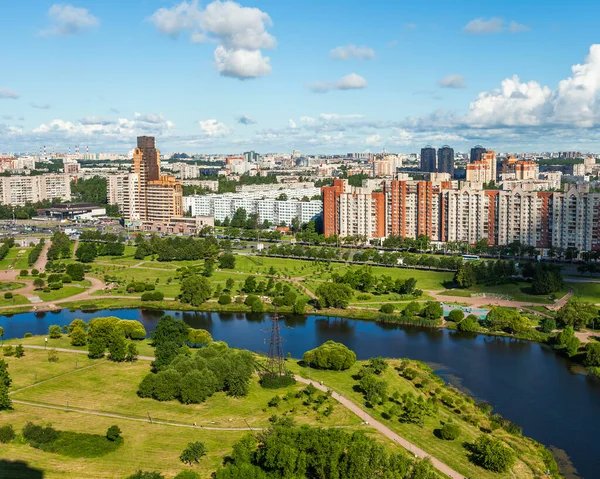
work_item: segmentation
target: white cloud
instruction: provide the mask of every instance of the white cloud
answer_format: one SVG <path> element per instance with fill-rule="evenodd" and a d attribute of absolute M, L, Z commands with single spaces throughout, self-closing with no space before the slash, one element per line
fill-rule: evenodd
<path fill-rule="evenodd" d="M 259 77 L 271 73 L 270 59 L 267 57 L 263 57 L 260 50 L 228 49 L 219 44 L 215 50 L 214 55 L 215 63 L 217 70 L 223 76 L 231 77 L 241 79 L 247 79 Z"/>
<path fill-rule="evenodd" d="M 463 32 L 470 34 L 479 35 L 493 34 L 509 32 L 513 34 L 529 30 L 529 26 L 512 21 L 506 27 L 504 19 L 496 17 L 487 20 L 483 18 L 477 18 L 471 21 L 463 28 Z"/>
<path fill-rule="evenodd" d="M 382 143 L 382 139 L 381 135 L 377 134 L 372 134 L 374 135 L 371 135 L 365 139 L 365 144 L 371 146 L 380 146 Z"/>
<path fill-rule="evenodd" d="M 486 20 L 483 18 L 476 18 L 468 23 L 463 30 L 465 33 L 474 34 L 487 34 L 498 33 L 502 32 L 504 20 L 500 18 L 493 18 Z"/>
<path fill-rule="evenodd" d="M 320 119 L 326 121 L 345 120 L 360 119 L 364 118 L 364 115 L 356 114 L 347 114 L 327 113 L 321 113 L 319 116 Z"/>
<path fill-rule="evenodd" d="M 307 116 L 301 116 L 300 119 L 301 122 L 308 124 L 312 124 L 316 123 L 317 120 L 313 117 Z"/>
<path fill-rule="evenodd" d="M 33 102 L 30 104 L 32 108 L 46 110 L 51 108 L 51 105 L 47 103 L 39 103 Z"/>
<path fill-rule="evenodd" d="M 330 51 L 330 57 L 334 59 L 345 60 L 354 59 L 365 60 L 369 60 L 375 58 L 375 53 L 374 49 L 364 46 L 358 47 L 352 44 L 351 45 L 336 47 Z"/>
<path fill-rule="evenodd" d="M 18 99 L 20 95 L 14 91 L 9 89 L 4 88 L 0 88 L 0 99 Z"/>
<path fill-rule="evenodd" d="M 39 33 L 44 36 L 65 36 L 82 33 L 97 26 L 100 22 L 95 16 L 90 13 L 88 9 L 75 7 L 67 4 L 53 4 L 48 11 L 48 15 L 52 25 L 47 29 Z"/>
<path fill-rule="evenodd" d="M 359 75 L 352 73 L 342 78 L 335 83 L 335 89 L 341 90 L 358 89 L 362 89 L 367 87 L 367 83 L 366 79 Z"/>
<path fill-rule="evenodd" d="M 230 134 L 231 130 L 224 124 L 219 122 L 215 119 L 208 119 L 210 120 L 199 121 L 200 128 L 203 134 L 207 136 L 212 137 L 225 136 Z"/>
<path fill-rule="evenodd" d="M 184 31 L 190 31 L 190 40 L 195 43 L 213 42 L 218 44 L 214 53 L 216 67 L 221 75 L 242 79 L 255 78 L 271 73 L 270 59 L 262 54 L 262 49 L 272 49 L 276 47 L 276 38 L 266 31 L 272 24 L 271 16 L 257 8 L 244 7 L 232 1 L 215 0 L 203 9 L 194 0 L 189 3 L 185 1 L 171 8 L 160 8 L 149 19 L 161 32 L 171 36 L 176 36 Z"/>
<path fill-rule="evenodd" d="M 529 26 L 522 24 L 520 24 L 514 21 L 511 21 L 508 26 L 509 32 L 514 34 L 517 33 L 524 32 L 529 30 Z"/>
<path fill-rule="evenodd" d="M 293 119 L 289 119 L 289 127 L 293 129 L 297 128 L 297 124 L 296 123 Z"/>
<path fill-rule="evenodd" d="M 237 122 L 241 124 L 246 125 L 256 124 L 258 122 L 245 114 L 241 114 L 237 119 Z"/>
<path fill-rule="evenodd" d="M 464 76 L 457 74 L 453 74 L 443 78 L 438 82 L 439 86 L 446 88 L 450 88 L 457 89 L 466 87 L 466 84 Z"/>

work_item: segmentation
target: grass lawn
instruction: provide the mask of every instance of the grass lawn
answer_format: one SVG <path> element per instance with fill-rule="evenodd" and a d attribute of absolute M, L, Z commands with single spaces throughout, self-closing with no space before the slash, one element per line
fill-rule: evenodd
<path fill-rule="evenodd" d="M 148 413 L 156 420 L 221 427 L 247 427 L 247 423 L 255 427 L 267 427 L 268 419 L 273 413 L 277 413 L 276 409 L 267 407 L 268 401 L 276 394 L 283 395 L 289 390 L 295 391 L 303 388 L 299 385 L 275 391 L 263 389 L 259 386 L 257 377 L 253 377 L 249 396 L 245 398 L 233 398 L 219 392 L 202 404 L 183 405 L 177 401 L 161 402 L 150 399 L 139 398 L 136 393 L 139 383 L 150 370 L 150 361 L 139 361 L 132 363 L 115 363 L 104 361 L 92 368 L 78 371 L 13 394 L 12 398 L 50 405 L 63 405 L 68 400 L 70 406 L 74 408 L 120 414 L 140 418 L 146 418 Z M 357 425 L 361 421 L 344 408 L 336 404 L 333 414 L 328 417 L 320 416 L 309 407 L 303 406 L 299 398 L 285 404 L 287 408 L 296 408 L 297 412 L 295 416 L 298 423 L 318 423 L 325 426 L 338 425 Z M 60 353 L 63 360 L 67 361 L 74 353 Z M 32 358 L 31 365 L 38 363 Z M 280 405 L 280 413 L 285 410 Z M 27 355 L 21 360 L 27 360 Z"/>
<path fill-rule="evenodd" d="M 38 291 L 34 293 L 38 296 L 44 301 L 53 301 L 70 297 L 83 292 L 87 289 L 79 286 L 69 286 L 67 285 L 58 290 L 51 290 L 50 292 L 46 293 L 42 291 Z"/>
<path fill-rule="evenodd" d="M 463 442 L 471 442 L 482 434 L 479 428 L 463 419 L 467 416 L 478 417 L 482 426 L 489 421 L 472 403 L 462 400 L 461 414 L 456 413 L 442 403 L 438 403 L 438 412 L 432 417 L 426 416 L 423 427 L 399 421 L 398 418 L 384 419 L 382 412 L 389 410 L 394 401 L 389 401 L 383 406 L 376 406 L 367 410 L 363 394 L 357 386 L 359 382 L 353 378 L 365 362 L 358 362 L 347 371 L 339 372 L 310 369 L 310 379 L 319 380 L 366 410 L 373 416 L 404 437 L 467 477 L 487 479 L 498 478 L 539 478 L 545 467 L 535 450 L 533 441 L 527 438 L 511 435 L 501 429 L 494 431 L 493 435 L 503 440 L 516 450 L 518 459 L 513 471 L 508 473 L 492 473 L 474 465 L 468 460 L 466 450 L 463 446 Z M 402 377 L 396 372 L 395 367 L 390 367 L 381 375 L 388 382 L 388 393 L 391 397 L 397 390 L 399 395 L 406 393 L 434 397 L 446 393 L 456 399 L 462 397 L 455 392 L 436 383 L 430 384 L 423 382 L 427 375 L 420 376 L 413 382 Z M 440 427 L 440 421 L 451 420 L 460 427 L 461 435 L 455 441 L 446 441 L 434 436 L 434 430 Z M 290 367 L 295 372 L 305 377 L 309 376 L 309 369 L 294 361 Z M 412 362 L 411 368 L 419 370 L 418 363 Z M 401 361 L 390 361 L 390 365 L 397 366 Z M 440 394 L 433 391 L 437 387 L 441 388 Z M 416 388 L 417 383 L 422 387 Z"/>
<path fill-rule="evenodd" d="M 573 289 L 574 295 L 578 297 L 584 301 L 595 303 L 600 303 L 600 283 L 567 283 L 567 287 Z"/>
<path fill-rule="evenodd" d="M 6 306 L 17 305 L 30 304 L 30 301 L 24 296 L 18 294 L 14 294 L 12 299 L 5 299 L 3 294 L 0 294 L 0 306 Z"/>
<path fill-rule="evenodd" d="M 6 291 L 10 291 L 21 288 L 26 286 L 25 283 L 13 282 L 0 282 L 0 291 L 4 292 Z"/>
<path fill-rule="evenodd" d="M 30 248 L 22 248 L 14 247 L 9 250 L 7 255 L 4 259 L 0 261 L 0 270 L 4 270 L 11 269 L 23 269 L 28 268 L 27 258 L 30 250 Z"/>
<path fill-rule="evenodd" d="M 473 295 L 492 294 L 503 299 L 507 299 L 517 301 L 545 304 L 552 304 L 555 302 L 550 300 L 547 295 L 540 296 L 527 293 L 531 289 L 531 284 L 526 282 L 519 282 L 500 285 L 490 286 L 478 284 L 466 289 L 458 289 L 444 290 L 441 294 L 449 296 L 466 297 L 472 297 Z M 557 297 L 561 297 L 568 293 L 566 291 L 557 292 Z"/>
<path fill-rule="evenodd" d="M 140 470 L 161 472 L 168 478 L 172 478 L 182 470 L 193 469 L 203 477 L 208 477 L 221 463 L 224 457 L 231 453 L 231 447 L 247 432 L 241 431 L 213 431 L 197 428 L 185 428 L 88 415 L 80 413 L 54 410 L 15 404 L 13 410 L 0 415 L 0 425 L 12 424 L 16 431 L 20 431 L 26 422 L 51 423 L 57 430 L 104 435 L 110 426 L 118 424 L 125 442 L 116 450 L 101 457 L 81 459 L 77 459 L 42 451 L 21 443 L 2 444 L 0 451 L 0 461 L 23 461 L 31 467 L 43 471 L 43 479 L 99 478 L 106 479 L 122 479 Z M 179 456 L 188 443 L 197 441 L 205 443 L 209 452 L 196 467 L 191 468 L 181 463 Z M 7 479 L 42 477 L 41 475 L 16 475 L 6 467 L 5 471 L 0 470 L 0 478 Z"/>

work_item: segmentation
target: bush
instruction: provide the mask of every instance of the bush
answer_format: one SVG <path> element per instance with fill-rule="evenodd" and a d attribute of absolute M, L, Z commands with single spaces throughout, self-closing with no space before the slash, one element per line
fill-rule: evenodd
<path fill-rule="evenodd" d="M 178 474 L 174 479 L 200 479 L 201 476 L 196 472 L 194 471 L 189 470 L 187 471 L 183 471 Z"/>
<path fill-rule="evenodd" d="M 342 370 L 349 369 L 356 361 L 356 354 L 344 345 L 333 341 L 327 341 L 320 346 L 304 353 L 303 358 L 304 362 L 321 369 Z"/>
<path fill-rule="evenodd" d="M 48 333 L 50 338 L 53 339 L 57 339 L 61 338 L 62 334 L 61 326 L 57 325 L 51 325 L 49 328 Z"/>
<path fill-rule="evenodd" d="M 52 349 L 48 351 L 48 361 L 52 363 L 58 362 L 59 358 L 58 352 L 54 349 Z"/>
<path fill-rule="evenodd" d="M 119 320 L 118 325 L 122 330 L 127 338 L 137 340 L 146 339 L 146 331 L 142 323 L 136 320 Z"/>
<path fill-rule="evenodd" d="M 440 437 L 445 440 L 455 440 L 460 434 L 460 430 L 459 426 L 451 422 L 446 422 L 439 430 Z"/>
<path fill-rule="evenodd" d="M 450 312 L 448 316 L 448 320 L 451 321 L 458 323 L 463 320 L 465 316 L 463 311 L 459 309 L 455 309 L 451 311 Z"/>
<path fill-rule="evenodd" d="M 394 305 L 390 303 L 386 303 L 381 306 L 379 311 L 385 314 L 392 314 L 394 311 Z"/>
<path fill-rule="evenodd" d="M 515 463 L 516 459 L 516 455 L 514 451 L 503 444 L 500 440 L 487 435 L 481 435 L 474 443 L 470 445 L 470 460 L 481 467 L 494 472 L 507 472 Z"/>
<path fill-rule="evenodd" d="M 16 355 L 15 354 L 15 350 L 13 346 L 12 345 L 8 345 L 3 347 L 3 355 L 8 357 Z"/>
<path fill-rule="evenodd" d="M 191 465 L 194 463 L 199 463 L 200 459 L 207 454 L 207 449 L 203 442 L 194 442 L 193 443 L 189 443 L 187 448 L 181 453 L 180 458 L 181 462 Z"/>
<path fill-rule="evenodd" d="M 265 306 L 262 300 L 258 298 L 258 300 L 254 301 L 251 306 L 251 312 L 254 313 L 263 313 L 265 310 Z"/>
<path fill-rule="evenodd" d="M 122 439 L 121 434 L 122 431 L 120 429 L 117 425 L 112 425 L 114 426 L 109 427 L 106 434 L 106 438 L 110 441 L 113 442 L 118 441 Z"/>
<path fill-rule="evenodd" d="M 61 278 L 62 283 L 72 283 L 73 280 L 71 276 L 67 274 L 63 274 Z"/>
<path fill-rule="evenodd" d="M 25 351 L 23 346 L 21 345 L 23 344 L 20 344 L 16 346 L 15 351 L 15 356 L 18 358 L 20 358 L 24 356 L 25 355 Z"/>
<path fill-rule="evenodd" d="M 11 292 L 5 292 L 4 294 L 4 298 L 7 299 L 12 299 L 13 297 L 13 293 Z"/>
<path fill-rule="evenodd" d="M 20 276 L 24 277 L 29 275 L 29 271 L 24 269 L 20 271 Z"/>
<path fill-rule="evenodd" d="M 39 270 L 35 269 L 32 269 L 31 271 L 31 275 L 34 276 L 38 276 L 39 274 Z"/>
<path fill-rule="evenodd" d="M 479 320 L 475 315 L 471 314 L 458 323 L 457 330 L 464 332 L 475 332 L 479 330 Z"/>
<path fill-rule="evenodd" d="M 547 333 L 552 333 L 553 330 L 557 328 L 557 325 L 555 319 L 551 318 L 544 318 L 540 323 L 540 325 L 542 332 Z"/>
<path fill-rule="evenodd" d="M 71 331 L 70 338 L 70 344 L 73 346 L 85 346 L 87 343 L 87 334 L 81 326 L 77 326 Z"/>
<path fill-rule="evenodd" d="M 231 296 L 228 294 L 224 294 L 220 296 L 218 300 L 219 304 L 224 305 L 226 305 L 231 304 L 232 300 Z"/>
<path fill-rule="evenodd" d="M 163 475 L 161 473 L 155 472 L 146 472 L 139 470 L 134 474 L 127 477 L 126 479 L 165 479 Z"/>
<path fill-rule="evenodd" d="M 57 282 L 53 283 L 49 283 L 48 286 L 50 290 L 59 290 L 63 287 L 63 283 L 61 282 Z"/>
<path fill-rule="evenodd" d="M 43 445 L 56 441 L 60 433 L 49 425 L 45 427 L 33 424 L 32 422 L 28 422 L 23 428 L 21 433 L 24 439 L 33 447 L 38 448 Z"/>
<path fill-rule="evenodd" d="M 16 435 L 12 425 L 3 425 L 5 426 L 0 426 L 0 443 L 6 443 L 10 442 L 14 439 Z"/>
<path fill-rule="evenodd" d="M 24 338 L 29 338 L 33 337 L 33 334 L 29 332 L 24 334 Z"/>

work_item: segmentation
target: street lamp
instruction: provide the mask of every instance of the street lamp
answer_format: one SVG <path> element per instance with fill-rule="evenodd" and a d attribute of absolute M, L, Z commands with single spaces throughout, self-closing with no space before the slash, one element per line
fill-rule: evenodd
<path fill-rule="evenodd" d="M 47 347 L 48 338 L 46 336 L 44 339 L 45 343 L 44 344 L 44 349 L 48 348 Z"/>

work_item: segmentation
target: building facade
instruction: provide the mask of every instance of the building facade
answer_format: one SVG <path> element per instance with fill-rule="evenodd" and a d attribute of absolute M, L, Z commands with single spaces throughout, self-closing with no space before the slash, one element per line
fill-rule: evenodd
<path fill-rule="evenodd" d="M 437 171 L 444 173 L 449 173 L 452 178 L 454 175 L 454 167 L 455 157 L 453 148 L 449 147 L 447 144 L 438 149 L 437 157 L 438 163 L 438 167 Z"/>
<path fill-rule="evenodd" d="M 431 146 L 427 146 L 421 149 L 420 168 L 422 172 L 437 172 L 436 150 Z"/>
<path fill-rule="evenodd" d="M 0 204 L 23 205 L 29 203 L 34 203 L 46 200 L 56 200 L 67 201 L 71 200 L 71 182 L 69 174 L 46 174 L 48 175 L 28 176 L 20 176 L 0 177 Z"/>

